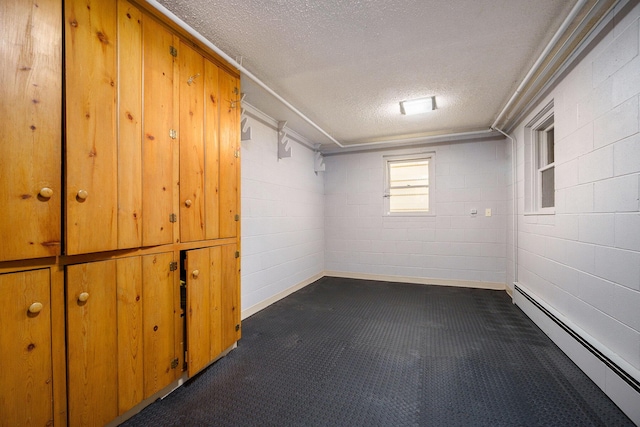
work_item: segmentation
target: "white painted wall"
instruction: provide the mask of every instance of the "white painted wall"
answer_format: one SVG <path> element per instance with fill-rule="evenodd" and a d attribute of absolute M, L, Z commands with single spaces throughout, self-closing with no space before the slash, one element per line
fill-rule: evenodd
<path fill-rule="evenodd" d="M 248 124 L 252 130 L 252 141 L 243 141 L 241 153 L 242 165 L 242 234 L 241 243 L 242 247 L 241 268 L 242 284 L 241 297 L 243 318 L 251 314 L 291 292 L 295 287 L 317 278 L 324 270 L 324 226 L 323 222 L 324 196 L 322 173 L 315 174 L 313 152 L 304 146 L 292 141 L 292 158 L 277 160 L 277 132 L 274 128 L 274 124 L 248 117 Z"/>
<path fill-rule="evenodd" d="M 335 155 L 326 157 L 325 203 L 326 271 L 356 276 L 376 275 L 382 278 L 391 276 L 424 283 L 437 279 L 453 282 L 475 282 L 479 286 L 504 288 L 505 274 L 507 203 L 505 174 L 507 170 L 504 139 L 432 145 L 423 148 Z M 435 216 L 423 217 L 389 217 L 383 215 L 383 183 L 384 175 L 383 156 L 418 152 L 435 152 L 435 182 L 431 190 Z M 486 208 L 492 209 L 492 217 L 484 217 Z M 477 209 L 478 214 L 473 217 L 470 213 L 470 209 Z"/>
<path fill-rule="evenodd" d="M 514 133 L 517 139 L 518 215 L 518 282 L 528 291 L 534 294 L 595 340 L 601 346 L 637 371 L 640 367 L 640 122 L 639 114 L 640 74 L 640 4 L 630 1 L 626 9 L 616 8 L 616 15 L 583 58 L 517 128 Z M 524 125 L 553 98 L 554 101 L 556 144 L 556 215 L 524 215 Z M 613 399 L 639 423 L 640 417 L 638 394 L 630 391 L 614 374 L 606 370 L 589 356 L 572 350 L 572 339 L 552 333 L 561 347 L 568 348 L 574 359 Z M 552 328 L 548 325 L 543 327 L 548 334 Z M 509 279 L 515 279 L 510 268 Z M 546 321 L 537 319 L 541 325 Z"/>

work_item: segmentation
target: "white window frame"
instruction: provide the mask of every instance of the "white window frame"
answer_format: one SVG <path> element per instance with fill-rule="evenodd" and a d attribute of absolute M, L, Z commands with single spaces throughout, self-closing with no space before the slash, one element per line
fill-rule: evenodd
<path fill-rule="evenodd" d="M 434 199 L 435 156 L 434 152 L 425 153 L 383 156 L 384 174 L 383 192 L 384 204 L 384 216 L 397 217 L 435 216 L 434 205 L 433 201 Z M 391 212 L 390 205 L 391 205 L 390 184 L 390 165 L 394 163 L 415 161 L 417 160 L 424 160 L 428 161 L 428 183 L 427 187 L 429 191 L 428 198 L 428 211 L 396 212 Z"/>
<path fill-rule="evenodd" d="M 555 207 L 556 203 L 555 196 L 555 162 L 548 162 L 548 149 L 547 136 L 549 131 L 554 131 L 554 148 L 555 146 L 555 130 L 553 104 L 551 100 L 525 127 L 525 200 L 525 213 L 530 214 L 555 214 Z M 542 197 L 543 193 L 542 182 L 542 174 L 550 169 L 554 169 L 554 206 L 542 207 Z"/>

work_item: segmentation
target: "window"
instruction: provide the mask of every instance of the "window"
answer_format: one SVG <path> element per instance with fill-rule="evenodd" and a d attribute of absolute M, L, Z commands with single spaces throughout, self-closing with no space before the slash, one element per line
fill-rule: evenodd
<path fill-rule="evenodd" d="M 555 149 L 553 100 L 525 126 L 525 210 L 530 213 L 549 214 L 554 213 L 555 203 Z"/>
<path fill-rule="evenodd" d="M 385 215 L 425 215 L 433 213 L 430 204 L 430 184 L 432 180 L 432 168 L 433 156 L 421 154 L 409 156 L 385 156 Z"/>
<path fill-rule="evenodd" d="M 553 208 L 555 205 L 555 188 L 554 155 L 554 130 L 553 117 L 551 117 L 551 122 L 547 127 L 547 124 L 540 129 L 536 131 L 537 157 L 538 161 L 537 166 L 538 171 L 537 176 L 539 206 L 543 209 L 548 208 Z"/>

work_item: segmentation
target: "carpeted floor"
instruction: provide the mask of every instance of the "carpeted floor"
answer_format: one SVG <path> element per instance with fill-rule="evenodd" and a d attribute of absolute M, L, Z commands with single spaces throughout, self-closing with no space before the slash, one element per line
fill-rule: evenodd
<path fill-rule="evenodd" d="M 243 337 L 235 350 L 163 400 L 151 405 L 123 425 L 129 426 L 633 426 L 632 422 L 513 304 L 506 292 L 436 286 L 427 286 L 333 278 L 324 278 L 243 321 Z"/>

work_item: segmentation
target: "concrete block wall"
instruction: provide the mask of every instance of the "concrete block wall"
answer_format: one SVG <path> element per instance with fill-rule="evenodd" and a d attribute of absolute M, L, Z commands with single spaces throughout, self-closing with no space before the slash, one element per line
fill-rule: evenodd
<path fill-rule="evenodd" d="M 507 164 L 504 138 L 490 140 L 430 145 L 422 148 L 333 155 L 326 158 L 325 193 L 325 228 L 326 248 L 325 267 L 329 272 L 358 276 L 396 277 L 423 283 L 439 279 L 442 283 L 458 284 L 474 282 L 476 286 L 504 288 L 506 269 L 506 224 L 508 211 L 506 189 Z M 410 154 L 420 152 L 434 152 L 435 182 L 430 190 L 435 215 L 419 217 L 390 217 L 383 214 L 384 174 L 383 155 Z M 491 217 L 484 216 L 487 208 L 491 209 Z M 477 209 L 477 215 L 471 215 L 471 209 Z"/>
<path fill-rule="evenodd" d="M 314 173 L 314 152 L 308 148 L 291 140 L 293 157 L 277 160 L 277 132 L 272 124 L 249 117 L 248 124 L 252 130 L 252 140 L 243 142 L 241 151 L 242 167 L 241 191 L 242 197 L 242 247 L 241 268 L 242 282 L 241 297 L 243 318 L 275 301 L 302 284 L 319 277 L 324 269 L 324 186 L 322 173 Z"/>
<path fill-rule="evenodd" d="M 514 280 L 563 315 L 565 319 L 588 335 L 637 375 L 640 370 L 640 41 L 640 5 L 636 2 L 624 2 L 609 15 L 607 23 L 580 60 L 514 131 L 517 140 L 518 218 L 518 278 L 514 277 L 513 269 L 509 269 L 509 280 Z M 554 215 L 534 215 L 524 211 L 524 148 L 525 124 L 550 101 L 554 100 L 556 146 L 556 206 Z M 616 401 L 637 423 L 640 418 L 637 392 L 632 391 L 613 374 L 589 359 L 590 356 L 576 352 L 573 359 L 611 396 L 623 396 Z M 562 335 L 557 341 L 561 348 L 571 348 L 573 339 Z M 510 231 L 508 253 L 512 252 L 513 236 Z"/>

